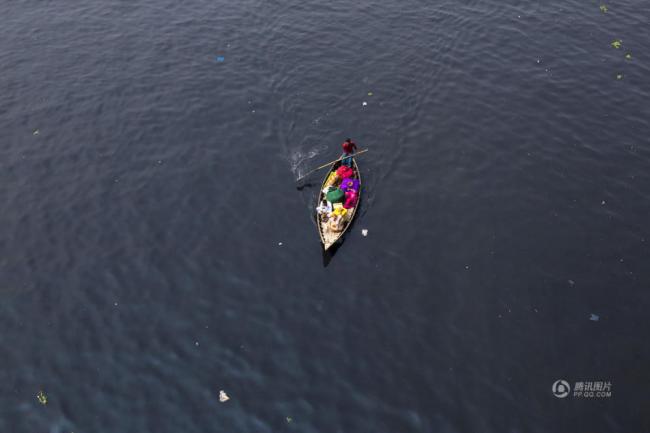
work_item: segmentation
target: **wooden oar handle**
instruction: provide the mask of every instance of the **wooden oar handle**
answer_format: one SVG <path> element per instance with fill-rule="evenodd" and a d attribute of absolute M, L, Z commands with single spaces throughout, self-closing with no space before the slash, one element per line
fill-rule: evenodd
<path fill-rule="evenodd" d="M 301 176 L 295 181 L 298 181 L 302 179 L 308 175 L 316 171 L 329 166 L 333 164 L 346 158 L 350 158 L 359 155 L 368 151 L 370 149 L 365 149 L 353 154 L 349 155 L 345 155 L 335 160 L 318 167 L 308 172 L 302 176 Z"/>
<path fill-rule="evenodd" d="M 368 149 L 364 149 L 354 154 L 349 155 L 345 155 L 335 160 L 321 166 L 313 171 L 324 168 L 344 159 L 353 157 L 359 155 L 368 151 Z"/>

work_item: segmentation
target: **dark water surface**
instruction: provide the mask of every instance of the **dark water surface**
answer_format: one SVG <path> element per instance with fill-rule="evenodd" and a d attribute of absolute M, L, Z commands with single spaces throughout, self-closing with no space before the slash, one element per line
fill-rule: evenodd
<path fill-rule="evenodd" d="M 99 433 L 314 432 L 367 433 L 452 432 L 650 432 L 650 285 L 648 217 L 650 213 L 650 2 L 637 0 L 614 1 L 603 14 L 595 1 L 312 1 L 3 1 L 0 34 L 0 196 L 4 204 L 0 226 L 0 433 Z M 365 180 L 363 208 L 345 242 L 325 267 L 310 210 L 323 172 L 298 191 L 294 179 L 311 168 L 336 157 L 346 135 L 372 150 L 358 160 Z M 554 397 L 550 387 L 557 380 L 611 382 L 610 398 Z M 35 397 L 40 389 L 49 397 L 45 407 Z M 232 399 L 219 403 L 219 389 Z M 621 38 L 620 50 L 609 44 Z"/>

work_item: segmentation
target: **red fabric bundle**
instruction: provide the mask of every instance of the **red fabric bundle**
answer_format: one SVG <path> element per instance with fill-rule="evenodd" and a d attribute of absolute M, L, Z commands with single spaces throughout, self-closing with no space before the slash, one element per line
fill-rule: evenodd
<path fill-rule="evenodd" d="M 338 168 L 336 172 L 339 177 L 343 179 L 348 178 L 353 176 L 354 172 L 352 168 L 344 165 L 342 165 L 342 166 Z"/>

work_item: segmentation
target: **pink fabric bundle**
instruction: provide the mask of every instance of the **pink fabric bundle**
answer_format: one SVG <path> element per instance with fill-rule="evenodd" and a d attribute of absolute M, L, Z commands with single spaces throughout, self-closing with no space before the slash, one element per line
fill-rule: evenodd
<path fill-rule="evenodd" d="M 345 200 L 343 206 L 346 209 L 350 209 L 355 207 L 357 203 L 358 199 L 358 194 L 357 192 L 352 190 L 345 193 Z"/>

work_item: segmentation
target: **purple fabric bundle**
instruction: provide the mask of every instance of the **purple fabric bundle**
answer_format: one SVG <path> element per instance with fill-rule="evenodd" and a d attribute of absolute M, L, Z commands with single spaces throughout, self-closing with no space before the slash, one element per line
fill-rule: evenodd
<path fill-rule="evenodd" d="M 349 191 L 358 191 L 360 183 L 358 179 L 347 178 L 342 181 L 340 188 L 341 189 L 346 192 Z"/>

